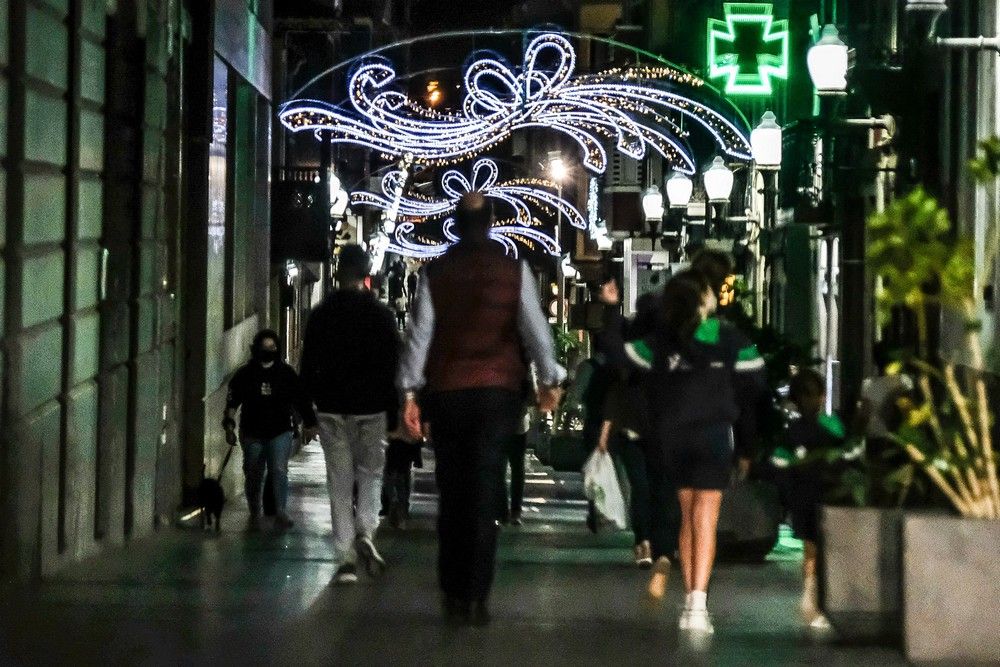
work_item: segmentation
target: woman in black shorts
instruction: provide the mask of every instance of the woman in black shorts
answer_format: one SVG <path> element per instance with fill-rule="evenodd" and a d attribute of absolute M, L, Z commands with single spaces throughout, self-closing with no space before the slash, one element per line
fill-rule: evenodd
<path fill-rule="evenodd" d="M 651 432 L 664 457 L 666 467 L 676 487 L 681 510 L 679 554 L 687 595 L 678 627 L 694 632 L 711 633 L 713 629 L 707 608 L 707 592 L 715 555 L 717 525 L 723 490 L 729 485 L 734 461 L 734 427 L 742 441 L 749 442 L 753 436 L 750 416 L 757 392 L 762 389 L 764 364 L 754 348 L 734 327 L 711 316 L 718 301 L 702 274 L 688 270 L 673 277 L 665 286 L 656 334 L 642 342 L 627 345 L 627 354 L 634 360 L 640 357 L 644 344 L 652 355 L 649 389 Z"/>

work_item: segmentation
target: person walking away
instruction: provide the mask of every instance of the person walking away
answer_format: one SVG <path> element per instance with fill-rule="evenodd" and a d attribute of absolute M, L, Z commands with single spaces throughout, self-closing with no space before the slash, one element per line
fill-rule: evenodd
<path fill-rule="evenodd" d="M 280 529 L 290 529 L 294 524 L 287 511 L 288 489 L 288 459 L 292 449 L 294 412 L 298 413 L 304 424 L 303 438 L 305 442 L 315 437 L 317 420 L 312 403 L 299 377 L 291 367 L 279 358 L 279 337 L 273 330 L 262 330 L 255 337 L 251 346 L 251 359 L 236 371 L 229 383 L 224 423 L 227 443 L 236 443 L 236 415 L 239 410 L 239 439 L 243 452 L 243 468 L 245 479 L 245 493 L 249 509 L 248 530 L 255 531 L 261 528 L 263 480 L 265 465 L 272 480 L 275 508 L 274 526 Z"/>
<path fill-rule="evenodd" d="M 517 526 L 523 525 L 522 513 L 526 476 L 526 467 L 525 460 L 527 448 L 527 437 L 531 422 L 531 407 L 525 404 L 518 419 L 516 431 L 507 442 L 505 448 L 506 461 L 510 470 L 510 478 L 509 495 L 504 483 L 504 510 L 502 516 L 502 522 Z M 529 396 L 534 397 L 534 392 L 530 392 Z"/>
<path fill-rule="evenodd" d="M 538 370 L 540 410 L 551 411 L 557 406 L 565 370 L 556 363 L 553 339 L 529 267 L 509 257 L 487 236 L 494 216 L 481 193 L 469 193 L 460 200 L 455 220 L 460 240 L 445 255 L 425 266 L 411 315 L 398 382 L 404 398 L 403 421 L 413 437 L 420 435 L 423 413 L 429 422 L 436 455 L 436 479 L 440 497 L 438 523 L 439 545 L 438 571 L 446 619 L 451 623 L 488 624 L 487 604 L 494 574 L 504 468 L 503 446 L 514 434 L 522 406 L 521 390 L 527 371 L 521 355 L 522 347 Z"/>
<path fill-rule="evenodd" d="M 386 457 L 384 481 L 382 493 L 382 506 L 391 528 L 405 529 L 409 516 L 409 501 L 411 489 L 413 467 L 423 468 L 421 450 L 424 439 L 411 437 L 402 424 L 398 424 L 388 435 L 388 446 Z"/>
<path fill-rule="evenodd" d="M 803 578 L 803 592 L 800 609 L 803 620 L 811 629 L 829 629 L 829 623 L 818 607 L 817 563 L 819 531 L 819 514 L 827 481 L 825 456 L 809 457 L 819 451 L 828 452 L 832 449 L 842 449 L 845 441 L 845 428 L 837 414 L 825 414 L 826 392 L 823 376 L 811 369 L 803 369 L 792 378 L 790 385 L 790 397 L 800 415 L 789 422 L 787 431 L 788 449 L 794 454 L 795 462 L 789 467 L 789 507 L 794 535 L 804 541 Z"/>
<path fill-rule="evenodd" d="M 687 270 L 673 277 L 664 288 L 657 331 L 650 337 L 626 345 L 630 357 L 650 367 L 649 392 L 651 430 L 676 486 L 681 513 L 679 552 L 686 593 L 684 609 L 679 620 L 679 629 L 702 633 L 714 632 L 707 606 L 707 597 L 716 548 L 716 531 L 723 490 L 729 485 L 734 453 L 734 427 L 739 425 L 741 411 L 752 410 L 757 400 L 751 389 L 762 390 L 764 365 L 756 350 L 736 329 L 711 316 L 717 298 L 701 273 Z M 752 443 L 752 421 L 744 425 L 738 437 Z M 653 576 L 664 574 L 657 569 Z"/>
<path fill-rule="evenodd" d="M 359 558 L 370 575 L 377 576 L 386 565 L 374 542 L 377 525 L 386 447 L 387 412 L 396 410 L 399 402 L 393 382 L 399 359 L 399 340 L 393 315 L 364 285 L 370 264 L 367 254 L 358 245 L 345 245 L 340 252 L 336 275 L 339 285 L 312 313 L 306 326 L 301 363 L 302 377 L 317 406 L 320 438 L 326 463 L 333 532 L 333 556 L 337 567 L 334 578 L 335 583 L 357 582 L 357 562 Z M 355 485 L 357 489 L 356 510 L 353 503 Z"/>

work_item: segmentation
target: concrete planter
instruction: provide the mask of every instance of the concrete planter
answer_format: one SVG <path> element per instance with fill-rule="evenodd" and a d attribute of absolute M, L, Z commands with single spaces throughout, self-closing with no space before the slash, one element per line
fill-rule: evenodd
<path fill-rule="evenodd" d="M 960 664 L 1000 664 L 1000 616 L 997 609 L 1000 590 L 1000 522 L 933 515 L 907 515 L 903 530 L 903 569 L 905 585 L 904 596 L 903 631 L 906 656 L 912 662 L 946 662 Z"/>
<path fill-rule="evenodd" d="M 825 506 L 822 510 L 821 528 L 823 541 L 820 576 L 824 610 L 835 629 L 845 640 L 862 642 L 875 641 L 898 642 L 900 638 L 902 585 L 901 580 L 901 553 L 902 513 L 898 510 Z"/>

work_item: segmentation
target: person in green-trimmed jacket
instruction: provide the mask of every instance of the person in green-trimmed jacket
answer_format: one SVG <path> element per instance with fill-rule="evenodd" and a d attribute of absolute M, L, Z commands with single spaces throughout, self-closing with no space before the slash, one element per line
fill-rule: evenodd
<path fill-rule="evenodd" d="M 734 326 L 712 316 L 718 300 L 706 276 L 691 269 L 674 276 L 664 288 L 654 334 L 623 345 L 630 364 L 648 371 L 648 396 L 650 411 L 650 436 L 660 450 L 677 492 L 681 510 L 681 526 L 678 540 L 681 566 L 687 595 L 678 627 L 691 632 L 711 633 L 713 629 L 707 607 L 707 592 L 715 555 L 716 530 L 723 489 L 730 484 L 736 446 L 746 447 L 754 440 L 754 413 L 764 386 L 764 363 L 753 345 Z M 665 579 L 669 570 L 668 554 L 658 554 L 652 577 Z"/>

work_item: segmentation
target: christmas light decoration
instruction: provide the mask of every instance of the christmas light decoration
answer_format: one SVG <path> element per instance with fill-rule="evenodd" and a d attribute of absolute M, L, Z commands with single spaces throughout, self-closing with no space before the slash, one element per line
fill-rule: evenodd
<path fill-rule="evenodd" d="M 442 255 L 460 239 L 454 231 L 454 218 L 447 218 L 442 225 L 442 232 L 446 240 L 442 242 L 417 242 L 409 238 L 416 232 L 417 224 L 408 221 L 400 223 L 396 228 L 394 239 L 387 244 L 386 251 L 407 257 L 418 259 L 431 259 Z M 523 246 L 532 249 L 540 247 L 543 252 L 553 256 L 560 256 L 560 248 L 556 239 L 534 227 L 527 227 L 509 220 L 495 223 L 489 232 L 489 238 L 505 247 L 507 254 L 515 258 L 519 257 L 519 247 Z"/>
<path fill-rule="evenodd" d="M 724 3 L 725 20 L 709 19 L 707 40 L 709 73 L 708 78 L 712 79 L 726 77 L 725 92 L 731 95 L 745 95 L 768 96 L 773 92 L 772 79 L 787 79 L 789 74 L 789 36 L 787 20 L 775 20 L 771 3 Z M 740 62 L 741 54 L 735 51 L 736 42 L 748 34 L 755 35 L 758 47 L 753 63 Z"/>
<path fill-rule="evenodd" d="M 384 176 L 381 183 L 382 195 L 361 191 L 351 193 L 351 205 L 371 206 L 388 212 L 398 201 L 397 212 L 399 216 L 424 220 L 441 218 L 453 214 L 461 197 L 470 192 L 478 192 L 489 198 L 501 201 L 513 209 L 515 221 L 523 225 L 530 225 L 533 218 L 532 207 L 550 215 L 560 214 L 574 227 L 586 230 L 587 224 L 583 216 L 572 204 L 546 189 L 557 189 L 557 184 L 543 180 L 530 179 L 512 180 L 498 184 L 499 170 L 494 160 L 482 158 L 472 166 L 471 180 L 457 170 L 448 170 L 443 174 L 440 186 L 446 198 L 428 198 L 399 194 L 401 185 L 405 180 L 401 171 L 391 171 Z"/>
<path fill-rule="evenodd" d="M 722 152 L 740 161 L 751 159 L 746 129 L 694 97 L 712 94 L 701 79 L 668 67 L 639 67 L 617 68 L 593 75 L 575 75 L 576 53 L 566 36 L 548 32 L 532 39 L 524 53 L 524 66 L 517 71 L 498 57 L 482 57 L 472 62 L 464 72 L 465 96 L 460 112 L 446 113 L 429 108 L 390 87 L 397 75 L 391 63 L 378 56 L 361 62 L 348 79 L 348 104 L 336 105 L 315 100 L 299 99 L 285 103 L 278 114 L 282 123 L 293 132 L 311 131 L 320 139 L 323 130 L 329 131 L 332 142 L 356 144 L 376 150 L 389 159 L 411 152 L 416 162 L 443 165 L 465 161 L 505 141 L 516 130 L 535 127 L 547 128 L 566 134 L 582 148 L 584 166 L 594 173 L 604 173 L 608 162 L 604 144 L 613 139 L 618 150 L 640 160 L 650 148 L 663 156 L 675 170 L 693 175 L 696 165 L 680 123 L 684 117 L 709 132 Z"/>

